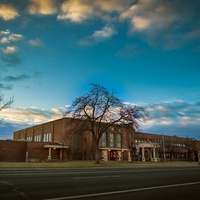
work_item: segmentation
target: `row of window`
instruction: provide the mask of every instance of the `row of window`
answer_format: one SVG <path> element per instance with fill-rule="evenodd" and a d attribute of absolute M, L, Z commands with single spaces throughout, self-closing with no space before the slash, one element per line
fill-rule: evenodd
<path fill-rule="evenodd" d="M 43 136 L 43 142 L 51 142 L 52 138 L 52 137 L 51 133 L 45 133 Z M 34 138 L 34 142 L 41 142 L 42 140 L 41 139 L 41 135 L 35 135 Z M 33 137 L 32 139 L 32 136 L 29 136 L 25 139 L 28 141 L 32 141 Z M 23 140 L 23 138 L 20 139 Z"/>
<path fill-rule="evenodd" d="M 136 138 L 135 143 L 146 143 L 147 142 L 152 143 L 156 143 L 162 145 L 164 144 L 166 146 L 172 146 L 181 147 L 185 147 L 186 146 L 185 143 L 181 142 L 170 142 L 161 140 L 157 140 L 149 139 L 148 141 L 145 139 L 139 139 L 137 140 Z"/>
<path fill-rule="evenodd" d="M 102 147 L 115 147 L 115 140 L 116 142 L 116 146 L 117 148 L 121 148 L 122 144 L 121 145 L 122 141 L 122 136 L 121 134 L 107 133 L 103 133 L 102 138 Z"/>

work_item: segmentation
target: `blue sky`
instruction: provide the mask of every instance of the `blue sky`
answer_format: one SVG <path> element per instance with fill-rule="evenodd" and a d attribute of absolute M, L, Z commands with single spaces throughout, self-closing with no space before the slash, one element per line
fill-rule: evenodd
<path fill-rule="evenodd" d="M 141 123 L 141 129 L 145 132 L 196 138 L 200 140 L 200 82 L 199 78 L 200 64 L 200 2 L 196 0 L 95 0 L 22 0 L 18 1 L 12 0 L 0 0 L 0 90 L 6 100 L 14 95 L 14 102 L 11 108 L 1 111 L 0 115 L 4 118 L 0 125 L 0 139 L 12 138 L 12 131 L 32 125 L 60 118 L 68 105 L 72 103 L 73 99 L 82 95 L 90 89 L 90 83 L 97 83 L 115 91 L 117 96 L 125 102 L 144 106 L 149 113 L 149 117 Z"/>

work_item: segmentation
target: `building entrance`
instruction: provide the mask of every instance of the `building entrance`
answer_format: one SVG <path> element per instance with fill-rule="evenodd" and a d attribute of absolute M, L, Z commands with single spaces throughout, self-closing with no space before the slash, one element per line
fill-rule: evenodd
<path fill-rule="evenodd" d="M 111 150 L 110 153 L 110 160 L 117 160 L 117 151 L 115 150 Z"/>

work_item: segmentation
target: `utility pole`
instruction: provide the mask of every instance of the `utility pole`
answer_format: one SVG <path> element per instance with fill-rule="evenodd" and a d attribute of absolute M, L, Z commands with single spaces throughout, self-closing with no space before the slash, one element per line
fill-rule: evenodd
<path fill-rule="evenodd" d="M 165 147 L 164 135 L 162 133 L 162 137 L 163 149 L 163 153 L 164 161 L 166 161 Z"/>

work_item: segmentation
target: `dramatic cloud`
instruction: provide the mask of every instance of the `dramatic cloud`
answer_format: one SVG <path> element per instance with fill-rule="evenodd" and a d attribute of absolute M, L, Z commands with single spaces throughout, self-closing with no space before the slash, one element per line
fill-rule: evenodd
<path fill-rule="evenodd" d="M 63 116 L 64 108 L 53 108 L 49 110 L 32 107 L 33 108 L 13 108 L 5 109 L 1 111 L 0 115 L 3 119 L 3 120 L 0 124 L 0 139 L 12 139 L 13 137 L 13 132 L 27 127 L 35 125 L 62 118 Z"/>
<path fill-rule="evenodd" d="M 5 110 L 1 111 L 1 115 L 4 119 L 5 122 L 7 122 L 15 124 L 26 124 L 26 126 L 30 125 L 34 125 L 39 123 L 43 123 L 49 121 L 61 118 L 63 115 L 63 113 L 64 109 L 62 108 L 57 108 L 59 109 L 53 108 L 49 110 L 38 108 L 33 107 L 31 108 L 16 108 L 3 109 Z"/>
<path fill-rule="evenodd" d="M 96 17 L 106 20 L 111 20 L 111 13 L 115 12 L 119 12 L 123 10 L 124 10 L 124 4 L 128 3 L 120 0 L 109 0 L 111 1 L 103 0 L 96 0 L 92 1 L 88 0 L 67 0 L 62 4 L 61 9 L 62 13 L 58 15 L 58 19 L 62 20 L 65 19 L 71 20 L 73 22 L 79 23 L 84 21 L 86 20 L 90 20 Z"/>
<path fill-rule="evenodd" d="M 121 13 L 120 18 L 122 20 L 129 19 L 131 26 L 131 33 L 136 33 L 140 34 L 150 43 L 154 45 L 161 45 L 168 49 L 172 49 L 177 48 L 184 44 L 189 42 L 194 39 L 200 39 L 199 30 L 200 20 L 195 20 L 200 18 L 198 10 L 200 6 L 200 2 L 193 0 L 185 0 L 184 3 L 181 1 L 168 1 L 146 0 L 139 0 L 127 10 Z M 188 25 L 189 29 L 185 29 L 186 25 Z"/>
<path fill-rule="evenodd" d="M 105 27 L 101 30 L 96 31 L 90 36 L 89 36 L 86 38 L 80 41 L 80 44 L 85 45 L 89 45 L 96 44 L 96 43 L 104 41 L 110 38 L 114 35 L 117 34 L 116 30 L 114 28 L 106 26 L 107 27 Z"/>
<path fill-rule="evenodd" d="M 0 4 L 0 17 L 7 21 L 7 20 L 11 20 L 14 19 L 19 16 L 18 10 L 12 5 L 8 4 Z"/>
<path fill-rule="evenodd" d="M 178 133 L 183 135 L 187 134 L 188 135 L 192 135 L 193 137 L 197 136 L 198 132 L 197 131 L 200 127 L 200 104 L 199 102 L 195 103 L 188 103 L 184 101 L 180 100 L 179 101 L 169 102 L 159 103 L 147 106 L 147 112 L 149 113 L 149 117 L 143 122 L 142 127 L 142 128 L 148 132 L 161 133 L 176 135 Z"/>
<path fill-rule="evenodd" d="M 194 103 L 188 103 L 184 101 L 180 100 L 179 101 L 158 103 L 150 105 L 146 105 L 146 108 L 149 114 L 149 116 L 146 120 L 141 123 L 142 132 L 170 135 L 176 135 L 182 137 L 187 137 L 185 136 L 197 138 L 199 137 L 200 121 L 200 102 Z M 66 108 L 54 108 L 47 110 L 48 109 L 33 108 L 14 108 L 6 109 L 1 112 L 1 115 L 4 119 L 4 123 L 9 123 L 13 126 L 22 128 L 21 125 L 23 125 L 23 128 L 32 125 L 34 125 L 61 118 Z"/>
<path fill-rule="evenodd" d="M 29 5 L 28 10 L 30 14 L 36 14 L 47 15 L 54 14 L 58 12 L 58 4 L 57 0 L 31 0 L 31 5 Z"/>

